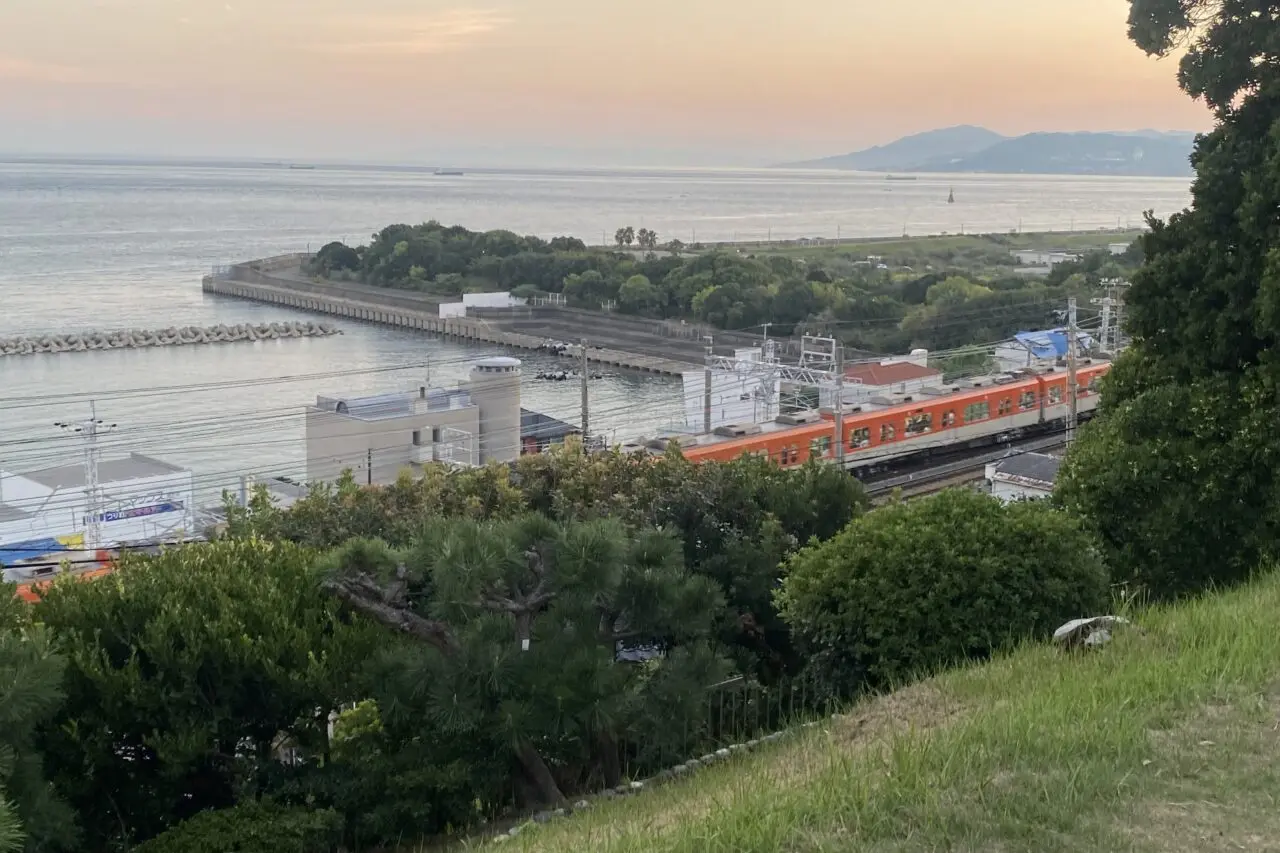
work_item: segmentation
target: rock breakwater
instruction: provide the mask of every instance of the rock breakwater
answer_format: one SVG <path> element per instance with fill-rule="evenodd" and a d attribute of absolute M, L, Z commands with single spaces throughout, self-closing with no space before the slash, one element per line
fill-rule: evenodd
<path fill-rule="evenodd" d="M 330 323 L 295 321 L 280 323 L 174 327 L 158 330 L 129 329 L 112 331 L 0 338 L 0 357 L 26 355 L 104 350 L 158 347 L 329 336 L 343 333 Z"/>

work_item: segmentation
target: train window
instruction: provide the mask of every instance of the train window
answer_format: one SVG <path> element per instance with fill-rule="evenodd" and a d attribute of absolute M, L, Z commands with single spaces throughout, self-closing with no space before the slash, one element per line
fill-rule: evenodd
<path fill-rule="evenodd" d="M 965 408 L 964 417 L 966 423 L 973 423 L 985 420 L 989 417 L 989 405 L 986 401 L 978 403 L 971 404 Z"/>
<path fill-rule="evenodd" d="M 799 461 L 799 450 L 798 445 L 793 444 L 784 448 L 785 459 L 784 460 L 784 464 L 793 464 Z"/>
<path fill-rule="evenodd" d="M 1063 396 L 1063 387 L 1055 386 L 1049 389 L 1048 395 L 1049 403 L 1052 405 L 1061 403 Z"/>
<path fill-rule="evenodd" d="M 848 442 L 850 449 L 865 447 L 870 444 L 870 429 L 867 427 L 861 427 L 853 430 L 850 434 Z"/>
<path fill-rule="evenodd" d="M 831 442 L 831 436 L 821 436 L 810 441 L 810 457 L 816 456 L 821 457 L 826 456 L 830 448 Z"/>
<path fill-rule="evenodd" d="M 1019 402 L 1020 409 L 1025 410 L 1035 407 L 1036 403 L 1036 393 L 1033 391 L 1029 391 L 1022 393 Z"/>
<path fill-rule="evenodd" d="M 1013 408 L 1012 398 L 1002 398 L 998 404 L 998 415 L 1001 416 L 1007 415 L 1011 413 Z"/>
<path fill-rule="evenodd" d="M 896 437 L 896 431 L 892 424 L 885 424 L 881 426 L 880 435 L 880 442 L 894 441 Z"/>
<path fill-rule="evenodd" d="M 948 410 L 943 413 L 941 424 L 945 428 L 954 426 L 956 421 L 956 414 L 954 410 Z"/>
<path fill-rule="evenodd" d="M 932 429 L 932 415 L 929 413 L 919 413 L 907 416 L 905 427 L 905 434 L 912 435 L 928 432 Z"/>

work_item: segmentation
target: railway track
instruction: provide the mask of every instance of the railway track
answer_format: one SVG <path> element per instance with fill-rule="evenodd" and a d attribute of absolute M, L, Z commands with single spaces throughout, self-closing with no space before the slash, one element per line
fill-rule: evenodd
<path fill-rule="evenodd" d="M 998 461 L 1013 452 L 1038 452 L 1061 447 L 1065 443 L 1063 435 L 1051 435 L 1011 442 L 995 450 L 988 450 L 960 459 L 909 473 L 864 482 L 864 487 L 873 503 L 882 503 L 888 500 L 895 490 L 901 490 L 902 497 L 915 497 L 975 481 L 983 478 L 987 464 Z"/>

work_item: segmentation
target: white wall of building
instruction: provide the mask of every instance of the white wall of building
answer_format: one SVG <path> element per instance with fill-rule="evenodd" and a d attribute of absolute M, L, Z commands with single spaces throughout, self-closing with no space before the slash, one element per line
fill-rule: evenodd
<path fill-rule="evenodd" d="M 780 380 L 776 376 L 770 376 L 768 367 L 762 363 L 760 348 L 736 349 L 733 370 L 713 370 L 711 376 L 711 428 L 732 424 L 762 423 L 775 419 L 779 413 Z M 706 371 L 685 371 L 682 376 L 686 428 L 701 431 L 705 421 Z"/>
<path fill-rule="evenodd" d="M 100 483 L 98 512 L 103 547 L 108 548 L 125 543 L 174 539 L 190 536 L 195 532 L 194 509 L 194 483 L 191 471 L 184 470 L 158 475 Z M 25 517 L 0 522 L 0 544 L 11 544 L 35 539 L 81 535 L 85 532 L 88 513 L 88 499 L 83 485 L 51 489 L 17 474 L 5 472 L 3 476 L 3 501 L 6 506 L 30 514 Z"/>
<path fill-rule="evenodd" d="M 1020 500 L 1035 500 L 1051 497 L 1052 491 L 1008 482 L 997 479 L 991 483 L 991 495 L 1007 503 Z"/>
<path fill-rule="evenodd" d="M 443 318 L 454 318 L 465 317 L 468 308 L 508 308 L 521 306 L 526 304 L 527 300 L 511 296 L 509 291 L 495 292 L 471 293 L 461 295 L 463 301 L 455 303 L 442 303 L 439 307 L 439 316 Z"/>

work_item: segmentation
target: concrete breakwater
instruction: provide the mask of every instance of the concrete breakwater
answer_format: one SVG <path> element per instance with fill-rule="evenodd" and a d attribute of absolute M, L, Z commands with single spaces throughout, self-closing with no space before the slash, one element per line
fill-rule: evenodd
<path fill-rule="evenodd" d="M 257 269 L 243 266 L 230 269 L 238 278 L 221 275 L 205 276 L 201 282 L 204 292 L 432 333 L 467 342 L 492 344 L 533 351 L 546 350 L 548 337 L 504 328 L 499 321 L 485 317 L 439 317 L 437 305 L 427 300 L 414 300 L 414 307 L 409 307 L 410 299 L 403 295 L 370 293 L 368 288 L 321 285 L 281 278 L 268 279 Z M 611 341 L 596 328 L 586 356 L 591 363 L 651 373 L 680 376 L 683 371 L 697 369 L 698 364 L 669 357 L 628 351 L 620 347 L 600 346 Z M 275 259 L 253 263 L 266 266 Z"/>
<path fill-rule="evenodd" d="M 140 348 L 330 336 L 342 333 L 334 324 L 294 321 L 281 323 L 221 325 L 206 327 L 171 327 L 159 330 L 140 330 L 132 329 L 98 332 L 0 338 L 0 356 L 12 356 L 116 349 Z"/>

